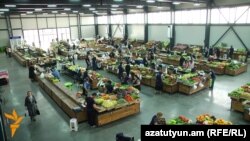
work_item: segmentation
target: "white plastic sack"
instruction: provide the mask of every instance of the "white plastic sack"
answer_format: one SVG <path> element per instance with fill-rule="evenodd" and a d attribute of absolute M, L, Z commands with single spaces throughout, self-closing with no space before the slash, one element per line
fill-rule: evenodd
<path fill-rule="evenodd" d="M 41 73 L 40 76 L 41 79 L 45 78 L 44 77 L 44 73 Z"/>

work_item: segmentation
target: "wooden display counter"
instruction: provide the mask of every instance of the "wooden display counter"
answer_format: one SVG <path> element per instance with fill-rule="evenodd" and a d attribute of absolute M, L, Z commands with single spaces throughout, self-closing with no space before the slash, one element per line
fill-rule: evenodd
<path fill-rule="evenodd" d="M 219 74 L 220 75 L 225 74 L 225 67 L 213 67 L 206 65 L 207 68 L 203 69 L 207 71 L 210 69 L 213 70 L 215 74 Z"/>
<path fill-rule="evenodd" d="M 197 86 L 197 87 L 195 90 L 192 86 L 184 85 L 183 83 L 179 83 L 179 87 L 178 88 L 179 92 L 190 95 L 202 90 L 209 87 L 209 85 L 210 79 L 208 79 L 204 84 L 204 86 L 203 87 Z"/>
<path fill-rule="evenodd" d="M 242 99 L 235 98 L 231 97 L 231 109 L 236 110 L 234 111 L 242 112 L 243 114 L 244 110 L 244 107 L 242 103 L 244 100 Z"/>
<path fill-rule="evenodd" d="M 125 106 L 126 107 L 122 107 L 118 109 L 116 109 L 109 111 L 101 113 L 100 112 L 97 116 L 97 121 L 96 121 L 98 126 L 99 126 L 115 121 L 131 115 L 133 115 L 140 112 L 140 103 L 133 103 L 133 104 Z"/>
<path fill-rule="evenodd" d="M 26 67 L 27 66 L 27 62 L 25 58 L 23 58 L 22 54 L 20 52 L 16 51 L 12 53 L 13 56 L 17 61 L 18 62 L 23 66 Z"/>
<path fill-rule="evenodd" d="M 141 83 L 147 86 L 150 86 L 151 84 L 151 78 L 149 79 L 145 77 L 142 77 Z"/>
<path fill-rule="evenodd" d="M 173 94 L 174 93 L 178 92 L 178 90 L 179 84 L 177 83 L 173 84 L 169 84 L 171 85 L 167 84 L 163 84 L 163 91 L 169 93 Z"/>
<path fill-rule="evenodd" d="M 74 93 L 63 86 L 60 82 L 55 84 L 46 79 L 42 79 L 38 78 L 38 82 L 41 88 L 50 96 L 65 113 L 71 118 L 77 118 L 78 123 L 79 122 L 82 122 L 87 120 L 87 116 L 85 108 L 80 107 L 80 102 L 84 100 L 82 98 L 78 99 L 75 98 L 75 93 Z M 79 109 L 80 110 L 75 110 L 75 109 Z"/>
<path fill-rule="evenodd" d="M 227 67 L 226 66 L 225 73 L 225 74 L 234 76 L 238 75 L 247 71 L 247 65 L 243 65 L 245 66 L 242 66 L 238 69 L 236 69 L 232 70 Z"/>

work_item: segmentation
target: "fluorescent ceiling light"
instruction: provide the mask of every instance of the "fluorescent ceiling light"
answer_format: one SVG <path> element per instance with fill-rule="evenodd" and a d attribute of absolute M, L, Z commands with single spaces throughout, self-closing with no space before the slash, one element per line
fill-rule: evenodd
<path fill-rule="evenodd" d="M 66 15 L 66 13 L 61 13 L 62 15 Z"/>
<path fill-rule="evenodd" d="M 78 13 L 78 11 L 73 11 L 73 13 Z"/>
<path fill-rule="evenodd" d="M 49 13 L 43 13 L 43 15 L 47 15 Z"/>
<path fill-rule="evenodd" d="M 40 8 L 36 9 L 34 10 L 36 11 L 42 11 L 42 9 Z"/>
<path fill-rule="evenodd" d="M 15 5 L 5 5 L 5 7 L 11 8 L 15 8 L 17 6 Z"/>
<path fill-rule="evenodd" d="M 113 5 L 110 7 L 118 8 L 120 6 L 118 5 Z"/>
<path fill-rule="evenodd" d="M 84 4 L 83 7 L 91 7 L 91 5 L 89 4 Z"/>
<path fill-rule="evenodd" d="M 97 13 L 99 11 L 92 11 L 93 13 Z"/>
<path fill-rule="evenodd" d="M 200 6 L 200 3 L 194 3 L 194 6 Z"/>
<path fill-rule="evenodd" d="M 122 2 L 124 0 L 113 0 L 116 2 Z"/>
<path fill-rule="evenodd" d="M 89 8 L 89 10 L 90 10 L 92 11 L 97 9 L 93 8 Z"/>
<path fill-rule="evenodd" d="M 115 11 L 118 9 L 113 8 L 110 10 Z"/>
<path fill-rule="evenodd" d="M 29 14 L 33 14 L 33 12 L 31 11 L 29 11 L 25 13 Z"/>
<path fill-rule="evenodd" d="M 135 7 L 137 8 L 143 8 L 143 6 L 142 5 L 138 5 L 138 6 Z"/>
<path fill-rule="evenodd" d="M 56 14 L 57 13 L 59 12 L 57 11 L 52 11 L 52 13 Z"/>
<path fill-rule="evenodd" d="M 0 14 L 4 14 L 4 12 L 0 12 Z"/>
<path fill-rule="evenodd" d="M 155 3 L 155 0 L 147 0 L 147 3 Z"/>
<path fill-rule="evenodd" d="M 27 14 L 22 13 L 21 16 L 25 16 Z"/>
<path fill-rule="evenodd" d="M 80 13 L 78 14 L 84 15 L 84 13 Z"/>
<path fill-rule="evenodd" d="M 56 6 L 58 5 L 54 5 L 50 4 L 52 5 L 47 5 L 47 7 L 52 8 L 58 7 Z"/>
<path fill-rule="evenodd" d="M 179 2 L 173 2 L 174 5 L 179 5 L 181 3 Z"/>
<path fill-rule="evenodd" d="M 64 8 L 65 11 L 70 11 L 72 9 L 70 8 Z"/>
<path fill-rule="evenodd" d="M 0 9 L 0 11 L 7 12 L 10 10 L 8 9 Z"/>

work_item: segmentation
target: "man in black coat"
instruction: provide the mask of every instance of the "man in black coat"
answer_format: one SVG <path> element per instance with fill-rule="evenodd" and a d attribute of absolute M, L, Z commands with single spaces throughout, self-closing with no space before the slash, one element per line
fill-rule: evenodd
<path fill-rule="evenodd" d="M 129 76 L 130 72 L 131 69 L 130 64 L 128 61 L 127 64 L 125 68 L 127 76 Z"/>

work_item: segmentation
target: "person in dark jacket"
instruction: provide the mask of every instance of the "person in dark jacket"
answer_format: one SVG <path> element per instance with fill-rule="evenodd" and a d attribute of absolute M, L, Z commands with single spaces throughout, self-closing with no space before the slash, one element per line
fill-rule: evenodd
<path fill-rule="evenodd" d="M 28 90 L 27 95 L 25 99 L 25 104 L 26 110 L 27 110 L 30 117 L 31 121 L 36 121 L 35 116 L 38 115 L 37 101 L 36 100 L 34 96 L 33 96 L 31 91 L 29 91 Z"/>
<path fill-rule="evenodd" d="M 233 59 L 231 58 L 233 58 L 234 49 L 232 45 L 229 50 L 229 58 Z"/>
<path fill-rule="evenodd" d="M 210 47 L 209 50 L 209 55 L 212 55 L 210 56 L 214 55 L 214 51 L 212 47 Z"/>
<path fill-rule="evenodd" d="M 128 77 L 130 74 L 130 69 L 131 71 L 130 63 L 128 61 L 126 67 L 125 65 L 125 70 Z"/>
<path fill-rule="evenodd" d="M 183 55 L 182 55 L 179 61 L 179 66 L 183 67 L 182 66 L 184 65 L 185 59 Z"/>
<path fill-rule="evenodd" d="M 132 83 L 133 83 L 133 87 L 138 88 L 136 89 L 141 90 L 141 81 L 139 80 L 141 80 L 139 76 L 137 75 L 139 74 L 133 74 Z"/>
<path fill-rule="evenodd" d="M 89 80 L 88 69 L 86 69 L 83 74 L 82 77 L 82 79 L 83 81 L 87 79 L 88 78 Z"/>
<path fill-rule="evenodd" d="M 213 90 L 216 77 L 216 76 L 213 70 L 210 69 L 209 72 L 212 82 L 211 81 L 210 89 L 212 89 Z"/>
<path fill-rule="evenodd" d="M 148 65 L 148 61 L 146 57 L 143 57 L 143 64 L 146 68 Z"/>
<path fill-rule="evenodd" d="M 29 77 L 32 82 L 35 78 L 35 71 L 34 73 L 35 69 L 35 68 L 33 64 L 31 63 L 30 62 L 29 71 Z"/>
<path fill-rule="evenodd" d="M 97 61 L 95 56 L 93 56 L 92 61 L 92 67 L 94 71 L 97 70 Z"/>
<path fill-rule="evenodd" d="M 159 112 L 157 114 L 153 116 L 151 120 L 150 125 L 166 125 L 166 122 L 164 116 L 163 118 L 163 113 Z"/>
<path fill-rule="evenodd" d="M 99 109 L 95 103 L 94 98 L 95 98 L 97 94 L 95 93 L 94 92 L 91 96 L 87 97 L 86 96 L 85 103 L 87 111 L 88 123 L 91 127 L 96 127 L 96 118 L 97 110 L 99 110 Z"/>
<path fill-rule="evenodd" d="M 161 94 L 162 89 L 163 91 L 163 87 L 162 74 L 163 76 L 162 70 L 158 68 L 158 71 L 156 75 L 156 83 L 155 84 L 156 94 L 159 93 Z"/>
<path fill-rule="evenodd" d="M 112 51 L 109 55 L 110 58 L 115 58 L 115 54 L 113 49 Z"/>
<path fill-rule="evenodd" d="M 122 64 L 122 63 L 121 61 L 118 67 L 118 77 L 121 81 L 122 77 L 124 70 Z"/>
<path fill-rule="evenodd" d="M 87 52 L 87 56 L 86 56 L 85 60 L 87 67 L 87 69 L 89 69 L 91 65 L 89 57 L 90 56 L 90 52 Z"/>
<path fill-rule="evenodd" d="M 110 94 L 111 93 L 112 93 L 114 88 L 113 88 L 111 80 L 108 80 L 106 86 L 105 84 L 106 89 L 106 93 Z"/>
<path fill-rule="evenodd" d="M 216 53 L 217 59 L 221 58 L 220 57 L 220 55 L 221 53 L 219 48 L 217 48 Z"/>

